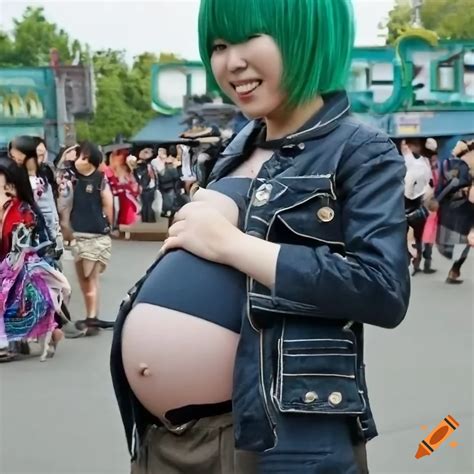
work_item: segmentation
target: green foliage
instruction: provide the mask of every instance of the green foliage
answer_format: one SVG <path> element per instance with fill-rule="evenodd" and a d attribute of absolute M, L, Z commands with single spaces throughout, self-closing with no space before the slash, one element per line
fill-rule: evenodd
<path fill-rule="evenodd" d="M 76 122 L 76 132 L 79 140 L 89 139 L 101 144 L 111 143 L 119 133 L 129 138 L 141 129 L 155 114 L 151 108 L 151 65 L 157 62 L 176 62 L 182 60 L 172 53 L 161 53 L 159 57 L 153 53 L 145 52 L 136 57 L 131 67 L 126 63 L 124 51 L 106 50 L 91 53 L 88 46 L 70 38 L 66 32 L 46 19 L 43 8 L 27 7 L 21 19 L 14 21 L 14 27 L 11 36 L 0 30 L 0 67 L 34 67 L 47 66 L 50 62 L 50 51 L 54 48 L 58 50 L 61 63 L 70 64 L 78 55 L 82 62 L 92 60 L 94 66 L 96 86 L 96 101 L 97 105 L 95 117 L 88 121 L 82 120 Z"/>
<path fill-rule="evenodd" d="M 161 52 L 158 61 L 160 64 L 171 63 L 182 62 L 183 60 L 178 56 L 173 53 Z"/>
<path fill-rule="evenodd" d="M 153 53 L 144 53 L 136 58 L 131 69 L 125 62 L 124 53 L 120 51 L 107 50 L 98 52 L 93 57 L 97 89 L 97 108 L 95 116 L 89 122 L 79 121 L 76 125 L 76 132 L 80 140 L 87 139 L 103 144 L 111 143 L 119 133 L 129 138 L 142 128 L 154 114 L 151 108 L 151 64 L 158 60 Z"/>
<path fill-rule="evenodd" d="M 0 66 L 9 66 L 13 65 L 18 66 L 33 67 L 47 65 L 49 61 L 51 48 L 57 48 L 62 62 L 69 63 L 72 58 L 75 51 L 81 52 L 80 46 L 78 42 L 71 42 L 67 33 L 55 24 L 50 22 L 46 19 L 42 8 L 27 7 L 21 19 L 14 20 L 14 28 L 12 34 L 13 38 L 9 38 L 5 33 L 1 33 L 0 46 Z M 2 49 L 2 44 L 10 46 Z"/>
<path fill-rule="evenodd" d="M 440 38 L 447 39 L 474 39 L 474 15 L 473 0 L 424 0 L 421 10 L 421 17 L 424 28 L 436 32 Z M 386 26 L 388 30 L 387 44 L 393 44 L 399 36 L 400 36 L 410 28 L 412 15 L 411 4 L 410 0 L 397 0 L 395 7 L 390 13 Z"/>
<path fill-rule="evenodd" d="M 398 0 L 393 10 L 389 14 L 389 18 L 387 26 L 388 30 L 387 44 L 394 44 L 397 38 L 406 32 L 410 25 L 411 17 L 411 8 L 409 0 Z"/>
<path fill-rule="evenodd" d="M 0 59 L 1 65 L 8 67 L 9 66 L 13 66 L 15 63 L 14 43 L 11 40 L 6 34 L 0 31 Z"/>

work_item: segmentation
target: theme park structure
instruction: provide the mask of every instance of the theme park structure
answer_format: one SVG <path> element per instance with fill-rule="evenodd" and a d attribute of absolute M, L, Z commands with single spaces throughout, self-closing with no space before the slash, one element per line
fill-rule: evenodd
<path fill-rule="evenodd" d="M 93 72 L 91 66 L 79 65 L 60 65 L 56 52 L 52 50 L 51 63 L 48 67 L 32 68 L 14 68 L 0 69 L 0 152 L 5 149 L 9 141 L 15 136 L 23 134 L 40 136 L 46 139 L 50 151 L 57 151 L 61 145 L 76 142 L 74 122 L 76 118 L 86 118 L 92 115 L 95 109 Z"/>

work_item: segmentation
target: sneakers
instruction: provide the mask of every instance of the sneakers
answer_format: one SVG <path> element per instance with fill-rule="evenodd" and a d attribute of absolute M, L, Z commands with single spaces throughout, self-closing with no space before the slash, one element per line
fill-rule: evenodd
<path fill-rule="evenodd" d="M 64 324 L 62 329 L 67 339 L 75 339 L 86 336 L 93 336 L 98 334 L 100 330 L 105 329 L 114 329 L 114 322 L 102 320 L 98 318 L 85 318 L 85 319 L 72 322 L 68 321 L 68 322 Z"/>
<path fill-rule="evenodd" d="M 84 330 L 78 329 L 74 323 L 70 321 L 69 321 L 63 325 L 62 329 L 66 338 L 69 339 L 75 339 L 86 336 L 86 331 Z"/>
<path fill-rule="evenodd" d="M 91 335 L 95 335 L 102 329 L 114 329 L 114 322 L 102 320 L 98 318 L 87 318 L 83 320 L 76 321 L 75 325 L 76 329 L 80 331 L 84 331 L 87 336 Z"/>

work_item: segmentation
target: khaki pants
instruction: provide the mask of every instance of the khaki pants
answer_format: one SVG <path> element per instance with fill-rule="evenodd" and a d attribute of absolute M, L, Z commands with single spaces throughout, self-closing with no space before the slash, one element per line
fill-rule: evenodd
<path fill-rule="evenodd" d="M 172 433 L 164 427 L 150 427 L 146 435 L 137 460 L 132 466 L 132 474 L 257 474 L 257 458 L 255 454 L 236 451 L 234 447 L 234 438 L 231 413 L 219 416 L 200 419 L 193 425 L 184 430 L 181 434 Z"/>

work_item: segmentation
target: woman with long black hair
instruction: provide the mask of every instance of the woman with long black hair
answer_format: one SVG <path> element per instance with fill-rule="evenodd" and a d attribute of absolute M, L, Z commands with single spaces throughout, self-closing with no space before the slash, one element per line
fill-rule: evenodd
<path fill-rule="evenodd" d="M 66 279 L 57 271 L 40 255 L 43 248 L 49 245 L 49 241 L 44 241 L 44 223 L 34 209 L 35 203 L 28 177 L 23 169 L 7 158 L 0 158 L 0 330 L 0 362 L 9 362 L 19 352 L 29 354 L 28 341 L 52 333 L 52 343 L 48 354 L 53 355 L 57 343 L 62 337 L 62 332 L 56 330 L 55 315 L 64 299 L 70 295 L 70 287 Z"/>
<path fill-rule="evenodd" d="M 60 259 L 63 252 L 63 241 L 61 233 L 58 213 L 55 198 L 55 188 L 51 182 L 55 180 L 50 177 L 51 167 L 45 166 L 46 150 L 44 140 L 38 137 L 23 135 L 14 138 L 10 143 L 8 149 L 9 155 L 23 171 L 29 183 L 33 200 L 32 207 L 36 214 L 38 221 L 42 226 L 42 241 L 49 240 L 51 244 L 47 249 L 53 265 L 56 269 L 61 269 Z M 61 311 L 56 316 L 56 321 L 59 327 L 64 329 L 67 337 L 78 337 L 83 334 L 72 325 L 67 323 L 72 320 L 67 306 L 63 301 Z M 43 164 L 38 158 L 38 152 L 42 156 Z"/>

